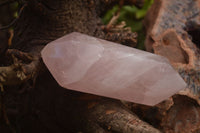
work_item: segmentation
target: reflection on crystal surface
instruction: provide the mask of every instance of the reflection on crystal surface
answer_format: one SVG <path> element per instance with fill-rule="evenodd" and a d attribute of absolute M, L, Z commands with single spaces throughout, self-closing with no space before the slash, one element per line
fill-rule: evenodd
<path fill-rule="evenodd" d="M 185 88 L 186 84 L 173 68 L 172 68 L 167 60 L 163 57 L 146 52 L 111 42 L 88 36 L 77 32 L 72 33 L 67 35 L 48 44 L 42 51 L 42 57 L 44 62 L 58 83 L 63 87 L 69 89 L 103 96 L 149 105 L 154 105 L 166 99 L 181 89 Z"/>

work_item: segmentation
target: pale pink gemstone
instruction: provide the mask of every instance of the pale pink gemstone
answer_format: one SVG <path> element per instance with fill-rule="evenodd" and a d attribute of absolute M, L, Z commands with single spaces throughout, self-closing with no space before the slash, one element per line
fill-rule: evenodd
<path fill-rule="evenodd" d="M 69 89 L 98 95 L 113 98 L 129 101 L 142 104 L 150 105 L 154 105 L 166 99 L 174 94 L 181 89 L 185 89 L 186 84 L 176 71 L 172 68 L 167 59 L 163 57 L 143 51 L 125 46 L 79 33 L 74 32 L 49 43 L 42 51 L 42 57 L 44 62 L 51 73 L 59 84 L 63 87 Z"/>

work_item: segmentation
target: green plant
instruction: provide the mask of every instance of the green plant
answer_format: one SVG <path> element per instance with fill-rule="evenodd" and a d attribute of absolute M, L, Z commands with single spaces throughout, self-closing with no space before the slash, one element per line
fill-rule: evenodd
<path fill-rule="evenodd" d="M 139 8 L 134 5 L 125 5 L 120 9 L 119 9 L 119 5 L 116 5 L 103 16 L 102 20 L 104 24 L 108 24 L 108 23 L 113 16 L 114 15 L 116 15 L 119 10 L 119 15 L 119 16 L 117 20 L 117 23 L 121 23 L 119 22 L 124 21 L 126 22 L 126 26 L 131 27 L 132 32 L 138 32 L 138 48 L 140 49 L 144 49 L 144 44 L 145 34 L 144 34 L 142 21 L 146 14 L 148 10 L 151 6 L 153 4 L 154 0 L 145 0 L 144 4 L 142 8 Z"/>

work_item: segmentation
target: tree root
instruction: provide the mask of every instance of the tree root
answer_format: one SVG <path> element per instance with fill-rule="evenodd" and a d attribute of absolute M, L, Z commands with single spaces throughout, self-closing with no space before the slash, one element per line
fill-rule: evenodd
<path fill-rule="evenodd" d="M 19 85 L 24 82 L 34 77 L 37 73 L 38 70 L 39 72 L 40 61 L 40 57 L 36 56 L 32 56 L 31 54 L 19 51 L 20 50 L 12 49 L 8 49 L 6 54 L 8 55 L 6 56 L 11 56 L 13 59 L 13 64 L 9 66 L 6 66 L 0 67 L 0 83 L 3 85 L 9 85 L 7 86 L 14 85 Z"/>
<path fill-rule="evenodd" d="M 92 102 L 88 104 L 88 108 L 89 114 L 87 111 L 88 120 L 90 120 L 90 123 L 93 123 L 98 125 L 103 128 L 107 131 L 116 132 L 131 133 L 135 132 L 152 133 L 157 133 L 161 132 L 159 131 L 148 124 L 139 119 L 136 115 L 131 112 L 120 102 L 116 100 L 106 99 L 105 97 L 105 99 L 98 102 Z"/>

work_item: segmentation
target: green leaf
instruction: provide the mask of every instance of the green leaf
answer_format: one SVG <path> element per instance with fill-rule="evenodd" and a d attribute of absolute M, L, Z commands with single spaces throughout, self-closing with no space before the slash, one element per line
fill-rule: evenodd
<path fill-rule="evenodd" d="M 117 21 L 117 23 L 119 23 L 123 21 L 125 21 L 127 26 L 130 27 L 131 27 L 132 32 L 137 32 L 138 34 L 138 43 L 137 48 L 142 49 L 144 50 L 145 48 L 144 46 L 145 34 L 143 30 L 143 26 L 142 23 L 143 19 L 145 16 L 148 10 L 151 6 L 153 4 L 154 0 L 145 0 L 145 2 L 142 8 L 138 8 L 134 5 L 125 5 L 121 8 L 119 17 Z M 119 9 L 119 6 L 117 5 L 115 5 L 111 10 L 107 11 L 107 12 L 102 19 L 102 20 L 104 24 L 107 24 L 113 16 L 115 14 L 116 14 Z"/>
<path fill-rule="evenodd" d="M 144 7 L 143 5 L 142 9 L 138 10 L 137 14 L 136 12 L 136 17 L 137 19 L 141 19 L 141 18 L 145 17 L 146 14 L 148 10 L 151 6 L 153 4 L 154 0 L 145 0 Z"/>
<path fill-rule="evenodd" d="M 104 24 L 108 24 L 108 23 L 114 14 L 119 10 L 119 6 L 117 5 L 115 5 L 111 10 L 107 11 L 107 13 L 103 16 L 102 21 Z"/>
<path fill-rule="evenodd" d="M 138 8 L 134 6 L 123 6 L 121 10 L 122 11 L 124 11 L 128 13 L 132 13 L 133 14 L 137 12 Z"/>

